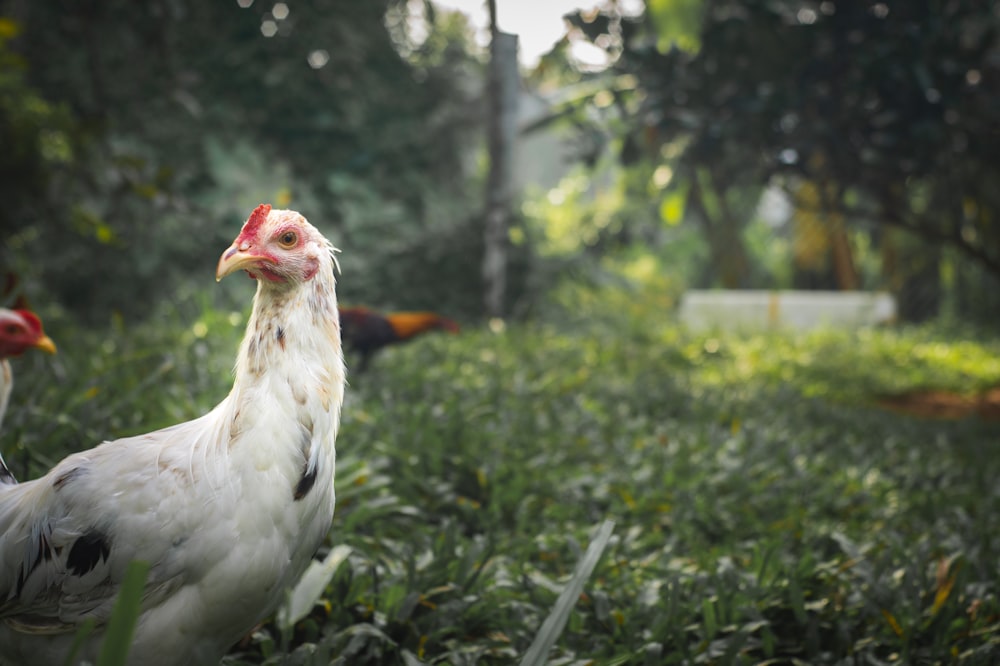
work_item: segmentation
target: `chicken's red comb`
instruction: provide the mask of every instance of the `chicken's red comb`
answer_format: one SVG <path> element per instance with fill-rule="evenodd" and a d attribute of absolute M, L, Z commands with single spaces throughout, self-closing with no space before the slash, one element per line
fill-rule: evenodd
<path fill-rule="evenodd" d="M 241 232 L 240 236 L 255 236 L 266 220 L 272 208 L 270 204 L 261 204 L 250 215 Z"/>
<path fill-rule="evenodd" d="M 39 317 L 34 312 L 20 309 L 15 311 L 25 322 L 34 333 L 39 334 L 42 332 L 42 325 Z"/>

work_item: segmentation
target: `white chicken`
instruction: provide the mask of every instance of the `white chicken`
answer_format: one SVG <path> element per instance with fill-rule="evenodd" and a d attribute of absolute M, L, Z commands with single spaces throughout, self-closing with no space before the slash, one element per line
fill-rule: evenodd
<path fill-rule="evenodd" d="M 25 309 L 12 310 L 0 307 L 0 425 L 2 425 L 13 386 L 13 373 L 8 358 L 19 356 L 30 348 L 35 348 L 52 353 L 56 352 L 55 344 L 44 332 L 39 317 L 34 313 Z M 17 483 L 0 455 L 0 484 L 8 484 Z"/>
<path fill-rule="evenodd" d="M 41 479 L 0 488 L 0 664 L 64 664 L 79 627 L 89 619 L 97 626 L 76 659 L 94 661 L 125 570 L 133 559 L 148 563 L 149 569 L 128 663 L 145 666 L 217 663 L 227 649 L 273 611 L 309 563 L 330 528 L 334 507 L 335 442 L 345 382 L 335 290 L 333 247 L 298 213 L 260 205 L 218 262 L 217 280 L 241 269 L 258 281 L 253 310 L 237 358 L 233 390 L 216 408 L 198 419 L 147 434 L 104 443 L 91 450 L 68 456 Z"/>

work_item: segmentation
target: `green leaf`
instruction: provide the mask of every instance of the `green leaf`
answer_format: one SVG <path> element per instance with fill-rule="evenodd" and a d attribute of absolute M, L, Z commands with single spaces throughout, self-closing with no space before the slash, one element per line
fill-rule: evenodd
<path fill-rule="evenodd" d="M 686 195 L 686 189 L 682 188 L 676 188 L 666 195 L 661 202 L 659 211 L 661 220 L 670 226 L 677 226 L 682 221 L 684 214 L 684 207 Z"/>
<path fill-rule="evenodd" d="M 98 666 L 124 666 L 131 646 L 131 642 L 140 613 L 146 578 L 150 567 L 148 563 L 141 561 L 131 561 L 124 576 L 117 600 L 109 620 L 97 662 Z"/>
<path fill-rule="evenodd" d="M 585 584 L 599 560 L 611 536 L 615 522 L 607 519 L 601 525 L 573 575 L 558 598 L 553 609 L 544 622 L 527 652 L 521 661 L 519 666 L 541 666 L 547 663 L 549 651 L 556 641 L 564 628 Z"/>
<path fill-rule="evenodd" d="M 717 632 L 717 622 L 714 603 L 711 599 L 706 598 L 702 600 L 702 612 L 706 638 L 709 640 L 713 640 Z"/>
<path fill-rule="evenodd" d="M 703 0 L 648 0 L 647 8 L 657 30 L 658 38 L 657 48 L 664 53 L 674 45 L 688 51 L 697 51 L 700 47 L 701 19 Z"/>
<path fill-rule="evenodd" d="M 294 588 L 290 592 L 287 601 L 278 611 L 277 620 L 279 627 L 284 630 L 290 629 L 300 620 L 310 613 L 339 567 L 352 552 L 352 548 L 342 544 L 333 548 L 323 561 L 313 561 Z"/>
<path fill-rule="evenodd" d="M 92 618 L 87 618 L 81 625 L 74 638 L 74 640 L 64 662 L 64 666 L 71 666 L 79 661 L 77 658 L 85 643 L 96 627 L 96 621 Z"/>

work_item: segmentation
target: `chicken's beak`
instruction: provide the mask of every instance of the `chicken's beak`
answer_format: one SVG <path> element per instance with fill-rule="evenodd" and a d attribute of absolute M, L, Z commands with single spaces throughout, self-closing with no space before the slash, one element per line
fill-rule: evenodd
<path fill-rule="evenodd" d="M 255 254 L 249 250 L 241 250 L 239 246 L 235 243 L 222 254 L 217 267 L 216 276 L 217 282 L 232 273 L 239 270 L 250 268 L 261 260 L 261 256 Z"/>
<path fill-rule="evenodd" d="M 51 354 L 55 354 L 57 351 L 56 346 L 50 337 L 44 334 L 32 345 L 36 348 Z"/>

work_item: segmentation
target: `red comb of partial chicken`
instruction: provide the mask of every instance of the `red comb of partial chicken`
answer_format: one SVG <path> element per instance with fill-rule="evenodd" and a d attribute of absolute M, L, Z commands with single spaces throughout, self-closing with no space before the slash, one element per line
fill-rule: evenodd
<path fill-rule="evenodd" d="M 13 387 L 13 374 L 8 358 L 19 356 L 29 349 L 35 348 L 55 354 L 56 348 L 53 342 L 44 332 L 41 321 L 35 313 L 27 310 L 11 310 L 0 308 L 0 425 L 2 423 Z M 0 455 L 0 484 L 14 484 L 16 481 Z"/>
<path fill-rule="evenodd" d="M 27 310 L 11 310 L 0 308 L 0 360 L 18 356 L 22 354 L 29 349 L 36 348 L 52 353 L 56 351 L 54 343 L 44 332 L 41 320 L 34 312 Z"/>

